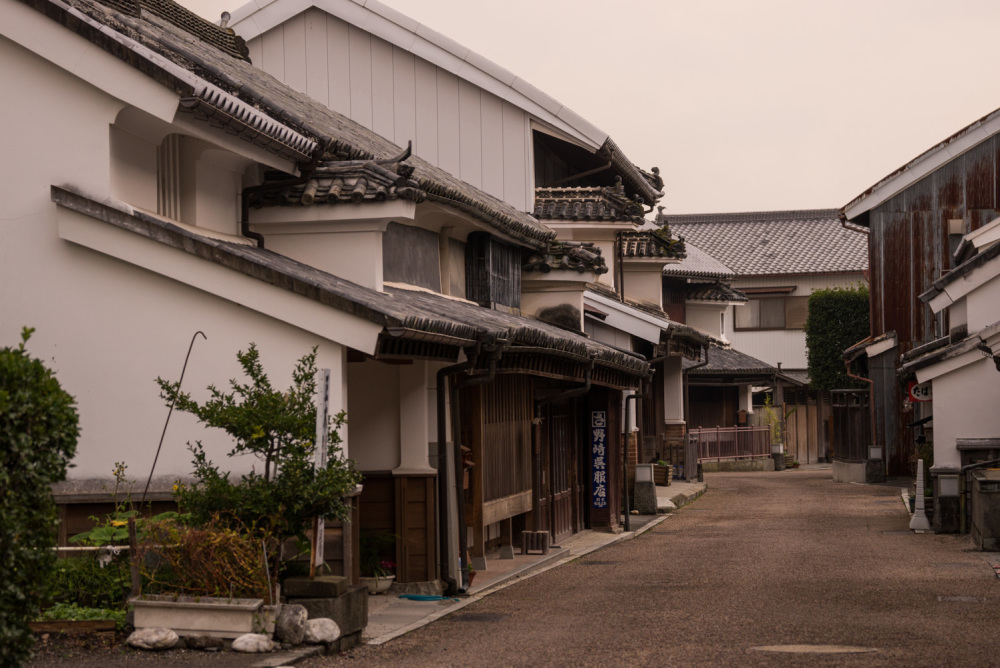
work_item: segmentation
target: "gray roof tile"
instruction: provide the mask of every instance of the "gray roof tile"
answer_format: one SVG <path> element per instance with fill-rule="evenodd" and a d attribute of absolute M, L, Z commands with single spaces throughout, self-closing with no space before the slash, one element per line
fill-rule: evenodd
<path fill-rule="evenodd" d="M 788 211 L 721 214 L 667 215 L 658 219 L 669 224 L 673 233 L 698 247 L 733 270 L 737 276 L 857 272 L 867 270 L 867 239 L 863 234 L 845 229 L 840 223 L 837 209 Z"/>

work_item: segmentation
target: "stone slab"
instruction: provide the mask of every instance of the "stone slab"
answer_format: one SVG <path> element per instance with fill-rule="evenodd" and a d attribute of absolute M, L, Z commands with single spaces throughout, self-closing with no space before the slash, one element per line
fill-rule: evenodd
<path fill-rule="evenodd" d="M 333 598 L 343 595 L 347 590 L 347 579 L 341 576 L 320 576 L 313 579 L 303 576 L 288 577 L 283 582 L 283 593 L 288 598 Z"/>

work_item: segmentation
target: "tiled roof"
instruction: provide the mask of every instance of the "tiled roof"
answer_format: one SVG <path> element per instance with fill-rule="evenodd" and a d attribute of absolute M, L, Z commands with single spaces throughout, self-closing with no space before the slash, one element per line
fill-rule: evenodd
<path fill-rule="evenodd" d="M 485 333 L 507 342 L 515 354 L 519 346 L 531 351 L 585 360 L 593 359 L 596 364 L 633 376 L 647 376 L 650 366 L 640 357 L 603 345 L 584 336 L 541 321 L 482 307 L 467 301 L 449 298 L 435 293 L 387 286 L 385 293 L 369 289 L 269 250 L 246 244 L 208 237 L 138 211 L 124 211 L 57 187 L 52 187 L 52 200 L 62 206 L 186 253 L 385 327 L 390 336 L 421 341 L 435 338 L 447 341 L 450 346 L 469 346 Z"/>
<path fill-rule="evenodd" d="M 837 209 L 720 214 L 666 215 L 659 219 L 669 224 L 674 234 L 690 242 L 727 266 L 739 276 L 860 272 L 867 269 L 867 239 L 865 235 L 845 229 L 840 223 Z"/>
<path fill-rule="evenodd" d="M 723 283 L 693 283 L 688 285 L 686 296 L 687 300 L 696 301 L 742 302 L 748 301 L 746 294 Z"/>
<path fill-rule="evenodd" d="M 229 29 L 223 28 L 201 17 L 171 0 L 98 0 L 104 4 L 128 16 L 139 18 L 142 12 L 151 13 L 167 21 L 199 39 L 212 45 L 231 56 L 249 62 L 249 51 L 244 40 Z"/>
<path fill-rule="evenodd" d="M 694 368 L 700 363 L 684 359 L 681 366 L 692 376 L 717 376 L 721 375 L 746 376 L 770 376 L 777 372 L 777 368 L 732 348 L 722 348 L 713 345 L 709 350 L 709 361 L 707 365 Z"/>
<path fill-rule="evenodd" d="M 665 265 L 663 273 L 668 276 L 717 279 L 731 279 L 736 275 L 729 267 L 701 250 L 689 240 L 685 240 L 686 257 L 679 262 Z"/>
<path fill-rule="evenodd" d="M 627 258 L 653 258 L 672 259 L 685 257 L 685 245 L 683 241 L 669 236 L 669 231 L 665 228 L 658 230 L 625 231 L 621 235 L 622 255 Z"/>
<path fill-rule="evenodd" d="M 404 150 L 356 122 L 330 109 L 308 96 L 295 90 L 245 61 L 234 58 L 214 44 L 153 13 L 141 12 L 139 17 L 127 16 L 94 0 L 73 0 L 73 8 L 101 25 L 101 29 L 80 20 L 65 9 L 61 3 L 50 0 L 25 0 L 30 4 L 102 48 L 182 95 L 182 111 L 191 111 L 266 148 L 277 150 L 267 133 L 255 126 L 244 133 L 240 129 L 247 113 L 262 112 L 325 147 L 324 160 L 371 161 L 389 159 Z M 406 162 L 415 169 L 412 178 L 430 199 L 461 210 L 527 246 L 542 247 L 556 235 L 538 220 L 415 155 Z M 220 90 L 239 100 L 239 109 L 228 103 L 220 109 L 211 90 Z M 199 79 L 195 84 L 187 79 L 191 72 Z M 133 40 L 143 48 L 137 49 L 127 47 Z M 148 56 L 146 50 L 155 52 L 159 57 Z M 105 32 L 109 28 L 120 35 Z"/>
<path fill-rule="evenodd" d="M 537 271 L 543 273 L 548 273 L 554 270 L 566 270 L 581 273 L 591 272 L 598 275 L 607 273 L 609 269 L 604 258 L 601 254 L 601 249 L 591 242 L 552 241 L 543 252 L 532 253 L 522 265 L 523 270 L 529 272 Z"/>
<path fill-rule="evenodd" d="M 599 221 L 620 221 L 642 223 L 644 211 L 642 205 L 627 198 L 619 176 L 616 187 L 540 187 L 535 189 L 535 203 L 534 214 L 537 218 L 547 220 Z"/>

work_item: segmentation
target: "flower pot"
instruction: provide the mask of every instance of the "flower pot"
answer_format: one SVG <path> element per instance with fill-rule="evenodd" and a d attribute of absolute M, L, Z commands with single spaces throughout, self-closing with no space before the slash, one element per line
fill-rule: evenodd
<path fill-rule="evenodd" d="M 134 612 L 134 625 L 135 629 L 163 627 L 172 629 L 179 635 L 206 635 L 223 638 L 233 638 L 255 631 L 255 617 L 259 616 L 263 603 L 262 599 L 227 598 L 160 595 L 145 595 L 129 600 Z"/>
<path fill-rule="evenodd" d="M 372 577 L 362 576 L 360 579 L 360 583 L 367 586 L 370 595 L 385 593 L 390 588 L 395 578 L 395 575 L 387 575 L 385 576 Z"/>
<path fill-rule="evenodd" d="M 468 580 L 468 588 L 471 589 L 474 580 L 476 575 L 476 571 L 469 571 L 467 572 Z"/>

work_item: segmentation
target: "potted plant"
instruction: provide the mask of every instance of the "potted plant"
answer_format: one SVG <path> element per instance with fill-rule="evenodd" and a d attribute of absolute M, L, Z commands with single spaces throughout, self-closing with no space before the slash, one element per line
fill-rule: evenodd
<path fill-rule="evenodd" d="M 654 484 L 660 486 L 669 486 L 672 478 L 673 468 L 669 463 L 661 459 L 655 462 L 653 469 Z"/>
<path fill-rule="evenodd" d="M 391 534 L 368 531 L 362 531 L 360 537 L 360 558 L 359 565 L 361 576 L 361 583 L 367 586 L 370 594 L 383 593 L 389 589 L 395 578 L 396 563 L 384 556 L 395 548 L 395 536 Z"/>
<path fill-rule="evenodd" d="M 471 562 L 466 565 L 467 580 L 468 579 L 467 589 L 471 589 L 476 573 L 476 571 Z"/>

